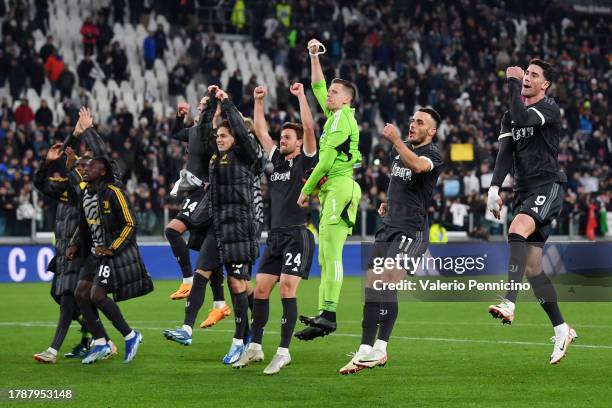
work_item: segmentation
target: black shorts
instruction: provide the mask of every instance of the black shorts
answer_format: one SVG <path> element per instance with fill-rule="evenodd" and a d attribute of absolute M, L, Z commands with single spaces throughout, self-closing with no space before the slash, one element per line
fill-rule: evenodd
<path fill-rule="evenodd" d="M 203 242 L 198 255 L 196 263 L 196 269 L 207 271 L 213 271 L 213 273 L 222 266 L 224 266 L 229 276 L 239 279 L 251 280 L 251 264 L 228 264 L 222 265 L 220 258 L 215 235 L 214 228 L 211 227 L 206 230 Z"/>
<path fill-rule="evenodd" d="M 97 272 L 97 258 L 92 254 L 88 254 L 85 258 L 79 270 L 78 280 L 82 280 L 90 282 L 93 282 L 95 276 Z"/>
<path fill-rule="evenodd" d="M 175 218 L 183 222 L 189 230 L 204 228 L 211 224 L 212 219 L 210 213 L 210 193 L 202 188 L 197 189 L 186 193 L 186 195 L 182 203 L 181 208 Z"/>
<path fill-rule="evenodd" d="M 376 233 L 372 255 L 369 262 L 368 267 L 371 268 L 378 262 L 374 259 L 396 258 L 398 254 L 403 258 L 404 254 L 407 257 L 419 257 L 426 252 L 428 244 L 428 235 L 427 231 L 412 231 L 383 224 L 383 225 Z M 414 273 L 415 271 L 406 270 L 410 273 Z"/>
<path fill-rule="evenodd" d="M 564 191 L 563 185 L 559 183 L 551 183 L 523 191 L 519 191 L 515 192 L 512 208 L 515 216 L 520 213 L 526 214 L 532 217 L 536 222 L 536 231 L 527 238 L 527 242 L 537 245 L 543 246 L 550 234 L 550 225 L 559 215 L 563 207 Z"/>
<path fill-rule="evenodd" d="M 107 293 L 111 293 L 114 287 L 113 278 L 115 274 L 113 270 L 111 270 L 110 262 L 108 262 L 108 258 L 94 256 L 97 265 L 96 270 L 95 277 L 94 275 L 93 285 L 104 288 Z"/>
<path fill-rule="evenodd" d="M 297 276 L 303 279 L 308 279 L 313 259 L 315 246 L 314 237 L 311 231 L 304 227 L 294 227 L 296 228 L 279 229 L 274 231 L 270 231 L 266 243 L 266 248 L 257 273 L 264 273 L 278 276 L 285 274 Z"/>

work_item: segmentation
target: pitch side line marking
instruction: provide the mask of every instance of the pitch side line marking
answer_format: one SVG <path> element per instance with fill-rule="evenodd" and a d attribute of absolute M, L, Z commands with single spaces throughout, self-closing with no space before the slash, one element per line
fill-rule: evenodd
<path fill-rule="evenodd" d="M 535 346 L 545 346 L 549 347 L 552 343 L 531 342 L 521 341 L 491 340 L 465 339 L 449 338 L 427 337 L 395 336 L 391 336 L 392 339 L 400 340 L 415 341 L 447 342 L 456 343 L 469 343 L 492 344 L 522 345 Z M 11 327 L 56 327 L 56 324 L 50 322 L 46 323 L 42 322 L 37 323 L 19 322 L 0 322 L 0 326 Z M 573 348 L 606 349 L 612 349 L 612 345 L 571 344 Z M 361 338 L 361 334 L 347 333 L 334 333 L 333 336 L 357 338 Z M 212 333 L 234 333 L 234 330 L 218 329 L 210 328 L 205 331 Z M 162 331 L 168 328 L 152 327 L 138 327 L 137 330 L 158 331 Z M 281 332 L 269 331 L 265 333 L 277 335 Z"/>

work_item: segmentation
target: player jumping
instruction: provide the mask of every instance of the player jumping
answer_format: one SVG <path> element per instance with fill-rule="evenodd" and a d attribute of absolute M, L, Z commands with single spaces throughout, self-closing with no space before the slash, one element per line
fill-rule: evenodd
<path fill-rule="evenodd" d="M 568 347 L 577 337 L 575 330 L 566 323 L 560 311 L 554 286 L 542 269 L 542 254 L 544 245 L 549 235 L 549 226 L 561 211 L 564 197 L 563 186 L 567 180 L 565 175 L 560 169 L 557 157 L 561 130 L 561 111 L 553 99 L 545 96 L 555 77 L 553 65 L 540 59 L 533 59 L 525 72 L 519 67 L 508 67 L 506 73 L 510 96 L 510 109 L 502 116 L 499 140 L 499 150 L 496 161 L 487 204 L 488 209 L 499 219 L 502 201 L 499 195 L 499 189 L 510 170 L 514 166 L 514 193 L 513 209 L 515 216 L 508 231 L 508 239 L 510 250 L 508 272 L 508 282 L 520 283 L 526 274 L 536 297 L 552 323 L 554 331 L 554 347 L 550 359 L 550 364 L 556 364 L 566 355 Z M 517 290 L 508 290 L 501 304 L 489 306 L 489 312 L 493 317 L 501 319 L 502 323 L 511 324 L 514 319 Z"/>
<path fill-rule="evenodd" d="M 319 200 L 321 204 L 321 212 L 319 228 L 319 261 L 321 268 L 321 279 L 318 305 L 320 314 L 314 317 L 299 316 L 301 321 L 310 327 L 295 334 L 300 340 L 309 340 L 326 335 L 336 330 L 336 312 L 339 300 L 343 278 L 342 249 L 347 238 L 352 232 L 361 195 L 360 187 L 353 179 L 353 168 L 361 162 L 361 155 L 358 149 L 359 139 L 359 129 L 354 116 L 355 110 L 351 106 L 356 97 L 356 87 L 351 82 L 340 79 L 333 79 L 328 91 L 318 55 L 318 51 L 321 43 L 314 38 L 308 44 L 311 63 L 311 79 L 313 92 L 327 119 L 320 140 L 319 161 L 301 191 L 298 201 L 299 206 L 304 207 L 308 205 L 309 197 L 319 188 Z"/>

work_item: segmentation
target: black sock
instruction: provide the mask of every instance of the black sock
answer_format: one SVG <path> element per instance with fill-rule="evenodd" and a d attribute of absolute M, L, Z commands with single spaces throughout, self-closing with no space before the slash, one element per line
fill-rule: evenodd
<path fill-rule="evenodd" d="M 383 302 L 380 305 L 380 318 L 378 335 L 378 339 L 388 342 L 398 315 L 398 305 L 397 301 Z"/>
<path fill-rule="evenodd" d="M 132 330 L 122 314 L 117 304 L 111 299 L 107 296 L 104 296 L 104 298 L 95 302 L 96 308 L 97 306 L 112 323 L 115 328 L 120 332 L 123 337 L 127 336 Z"/>
<path fill-rule="evenodd" d="M 83 347 L 87 348 L 89 346 L 91 339 L 89 336 L 84 336 L 86 335 L 82 336 L 80 343 Z"/>
<path fill-rule="evenodd" d="M 76 305 L 76 299 L 75 301 L 75 305 L 77 308 L 77 312 L 79 315 L 76 320 L 80 325 L 80 331 L 82 335 L 80 344 L 85 347 L 88 347 L 91 339 L 87 330 L 86 324 L 84 319 L 81 315 L 80 309 L 78 309 L 78 305 Z"/>
<path fill-rule="evenodd" d="M 172 251 L 180 267 L 182 272 L 183 278 L 188 278 L 193 276 L 191 262 L 188 248 L 186 243 L 179 232 L 171 228 L 166 228 L 165 235 L 167 239 L 170 244 Z"/>
<path fill-rule="evenodd" d="M 106 330 L 99 317 L 99 313 L 98 309 L 94 307 L 94 311 L 96 318 L 100 323 L 101 328 L 103 333 L 103 337 L 105 338 L 107 342 L 110 341 L 110 338 Z"/>
<path fill-rule="evenodd" d="M 293 334 L 297 319 L 298 311 L 296 298 L 282 298 L 283 313 L 281 323 L 281 338 L 280 342 L 279 347 L 284 348 L 288 348 L 290 344 Z"/>
<path fill-rule="evenodd" d="M 88 330 L 92 335 L 94 339 L 106 338 L 108 340 L 106 332 L 98 316 L 97 311 L 89 299 L 85 300 L 77 296 L 77 302 L 85 320 L 85 323 Z"/>
<path fill-rule="evenodd" d="M 65 338 L 70 326 L 76 306 L 75 299 L 73 295 L 62 295 L 60 301 L 60 314 L 55 333 L 51 346 L 54 350 L 59 350 Z"/>
<path fill-rule="evenodd" d="M 508 239 L 510 250 L 508 272 L 508 282 L 514 281 L 516 283 L 521 283 L 522 281 L 525 270 L 527 258 L 527 246 L 526 239 L 520 235 L 515 233 L 508 234 Z M 516 302 L 518 291 L 514 289 L 507 291 L 505 298 L 512 302 Z"/>
<path fill-rule="evenodd" d="M 198 273 L 195 273 L 192 288 L 186 302 L 184 324 L 193 327 L 198 313 L 204 301 L 205 295 L 205 290 L 208 283 L 209 279 Z"/>
<path fill-rule="evenodd" d="M 217 268 L 219 269 L 214 270 L 210 278 L 210 286 L 212 291 L 213 297 L 213 301 L 225 301 L 224 292 L 224 277 L 222 268 Z"/>
<path fill-rule="evenodd" d="M 245 291 L 234 295 L 234 306 L 235 322 L 236 326 L 234 336 L 235 339 L 243 339 L 245 334 L 245 330 L 248 317 L 248 297 Z"/>
<path fill-rule="evenodd" d="M 254 299 L 254 305 L 252 313 L 252 337 L 251 341 L 255 343 L 262 344 L 262 341 L 264 328 L 268 321 L 269 315 L 269 299 Z"/>
<path fill-rule="evenodd" d="M 557 293 L 552 283 L 546 274 L 543 271 L 535 277 L 528 278 L 535 296 L 548 316 L 553 326 L 557 326 L 564 323 L 564 319 L 560 311 L 557 301 Z"/>
<path fill-rule="evenodd" d="M 254 291 L 249 295 L 248 296 L 248 307 L 252 314 L 254 307 Z"/>
<path fill-rule="evenodd" d="M 325 310 L 324 309 L 320 315 L 326 319 L 331 322 L 336 322 L 336 312 L 329 311 Z"/>

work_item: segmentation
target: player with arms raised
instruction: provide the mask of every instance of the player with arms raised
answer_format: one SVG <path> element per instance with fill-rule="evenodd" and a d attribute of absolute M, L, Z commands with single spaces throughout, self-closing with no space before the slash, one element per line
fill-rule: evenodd
<path fill-rule="evenodd" d="M 356 97 L 356 87 L 351 82 L 337 78 L 332 81 L 328 90 L 318 56 L 321 43 L 314 39 L 309 42 L 308 47 L 311 60 L 311 79 L 313 92 L 327 119 L 320 140 L 319 161 L 302 189 L 297 204 L 303 207 L 307 205 L 309 196 L 319 187 L 319 200 L 321 204 L 321 214 L 319 228 L 319 262 L 321 266 L 321 281 L 319 289 L 319 315 L 314 317 L 300 316 L 300 320 L 310 327 L 295 334 L 300 340 L 309 340 L 326 335 L 336 330 L 336 310 L 338 305 L 343 278 L 342 250 L 347 237 L 351 234 L 361 196 L 360 186 L 353 180 L 353 167 L 361 162 L 361 155 L 358 149 L 359 139 L 359 129 L 354 116 L 355 110 L 351 107 Z"/>
<path fill-rule="evenodd" d="M 564 320 L 559 309 L 555 288 L 542 269 L 542 257 L 543 247 L 549 235 L 549 226 L 561 211 L 564 196 L 563 185 L 567 180 L 558 163 L 558 154 L 561 125 L 560 110 L 553 98 L 546 97 L 546 93 L 554 79 L 554 69 L 551 64 L 540 59 L 533 59 L 525 72 L 519 67 L 509 67 L 506 72 L 510 96 L 510 108 L 502 118 L 499 139 L 499 150 L 489 191 L 487 207 L 498 219 L 502 203 L 499 193 L 499 189 L 510 169 L 514 167 L 514 193 L 513 210 L 516 215 L 513 220 L 508 231 L 508 239 L 510 250 L 508 273 L 508 282 L 520 283 L 526 273 L 535 295 L 551 321 L 554 329 L 554 348 L 549 362 L 556 365 L 565 355 L 568 347 L 576 338 L 576 333 Z M 489 314 L 510 325 L 514 319 L 517 290 L 508 290 L 500 304 L 489 306 Z"/>

